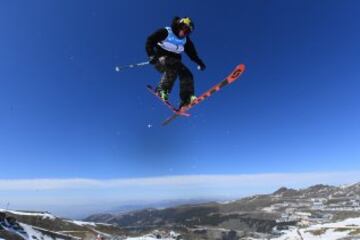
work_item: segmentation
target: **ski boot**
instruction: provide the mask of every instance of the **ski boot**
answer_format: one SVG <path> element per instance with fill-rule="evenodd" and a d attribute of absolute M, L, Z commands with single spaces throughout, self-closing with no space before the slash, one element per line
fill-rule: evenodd
<path fill-rule="evenodd" d="M 179 108 L 180 111 L 182 108 L 185 108 L 193 103 L 197 100 L 197 97 L 195 95 L 191 95 L 186 101 L 181 101 Z"/>
<path fill-rule="evenodd" d="M 169 97 L 169 92 L 166 90 L 165 90 L 158 88 L 157 91 L 158 96 L 164 101 L 168 101 Z"/>

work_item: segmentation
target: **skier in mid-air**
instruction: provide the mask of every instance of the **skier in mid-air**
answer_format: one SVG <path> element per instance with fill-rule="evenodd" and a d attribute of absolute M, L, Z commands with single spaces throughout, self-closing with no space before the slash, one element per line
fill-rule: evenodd
<path fill-rule="evenodd" d="M 175 17 L 172 22 L 171 27 L 162 28 L 149 36 L 146 43 L 146 51 L 148 55 L 150 64 L 153 64 L 158 71 L 163 74 L 157 89 L 157 94 L 162 100 L 167 101 L 175 81 L 178 76 L 180 80 L 180 96 L 181 102 L 179 108 L 189 105 L 196 100 L 193 76 L 191 72 L 181 61 L 181 53 L 185 52 L 189 57 L 193 61 L 198 65 L 198 69 L 203 71 L 206 67 L 202 60 L 198 56 L 197 52 L 193 43 L 188 36 L 194 31 L 194 22 L 188 17 L 181 18 L 179 17 Z"/>

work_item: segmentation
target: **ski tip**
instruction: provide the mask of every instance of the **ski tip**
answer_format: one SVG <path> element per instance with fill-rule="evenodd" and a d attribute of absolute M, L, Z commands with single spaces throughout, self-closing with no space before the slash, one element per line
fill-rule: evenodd
<path fill-rule="evenodd" d="M 230 83 L 236 80 L 245 70 L 245 66 L 244 64 L 240 64 L 238 65 L 237 65 L 235 69 L 233 71 L 228 77 L 228 83 Z"/>
<path fill-rule="evenodd" d="M 238 65 L 237 65 L 236 69 L 240 69 L 238 70 L 244 71 L 245 69 L 245 65 L 244 64 L 240 64 Z"/>

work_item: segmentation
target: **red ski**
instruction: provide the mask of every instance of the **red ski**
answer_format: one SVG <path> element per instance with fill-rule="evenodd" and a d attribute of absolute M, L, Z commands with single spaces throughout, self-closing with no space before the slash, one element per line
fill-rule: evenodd
<path fill-rule="evenodd" d="M 212 87 L 212 88 L 205 92 L 197 98 L 194 102 L 189 105 L 183 107 L 178 110 L 175 111 L 173 115 L 166 119 L 162 124 L 164 126 L 168 124 L 173 120 L 180 115 L 188 114 L 187 111 L 192 108 L 196 105 L 203 101 L 222 88 L 232 83 L 239 78 L 241 74 L 245 71 L 245 65 L 243 64 L 239 64 L 226 78 L 216 85 Z"/>

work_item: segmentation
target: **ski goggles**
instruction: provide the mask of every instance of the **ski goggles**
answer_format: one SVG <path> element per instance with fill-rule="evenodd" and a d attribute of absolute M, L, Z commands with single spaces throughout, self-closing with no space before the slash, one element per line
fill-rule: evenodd
<path fill-rule="evenodd" d="M 180 29 L 184 32 L 184 34 L 188 35 L 192 32 L 191 28 L 185 25 Z"/>

